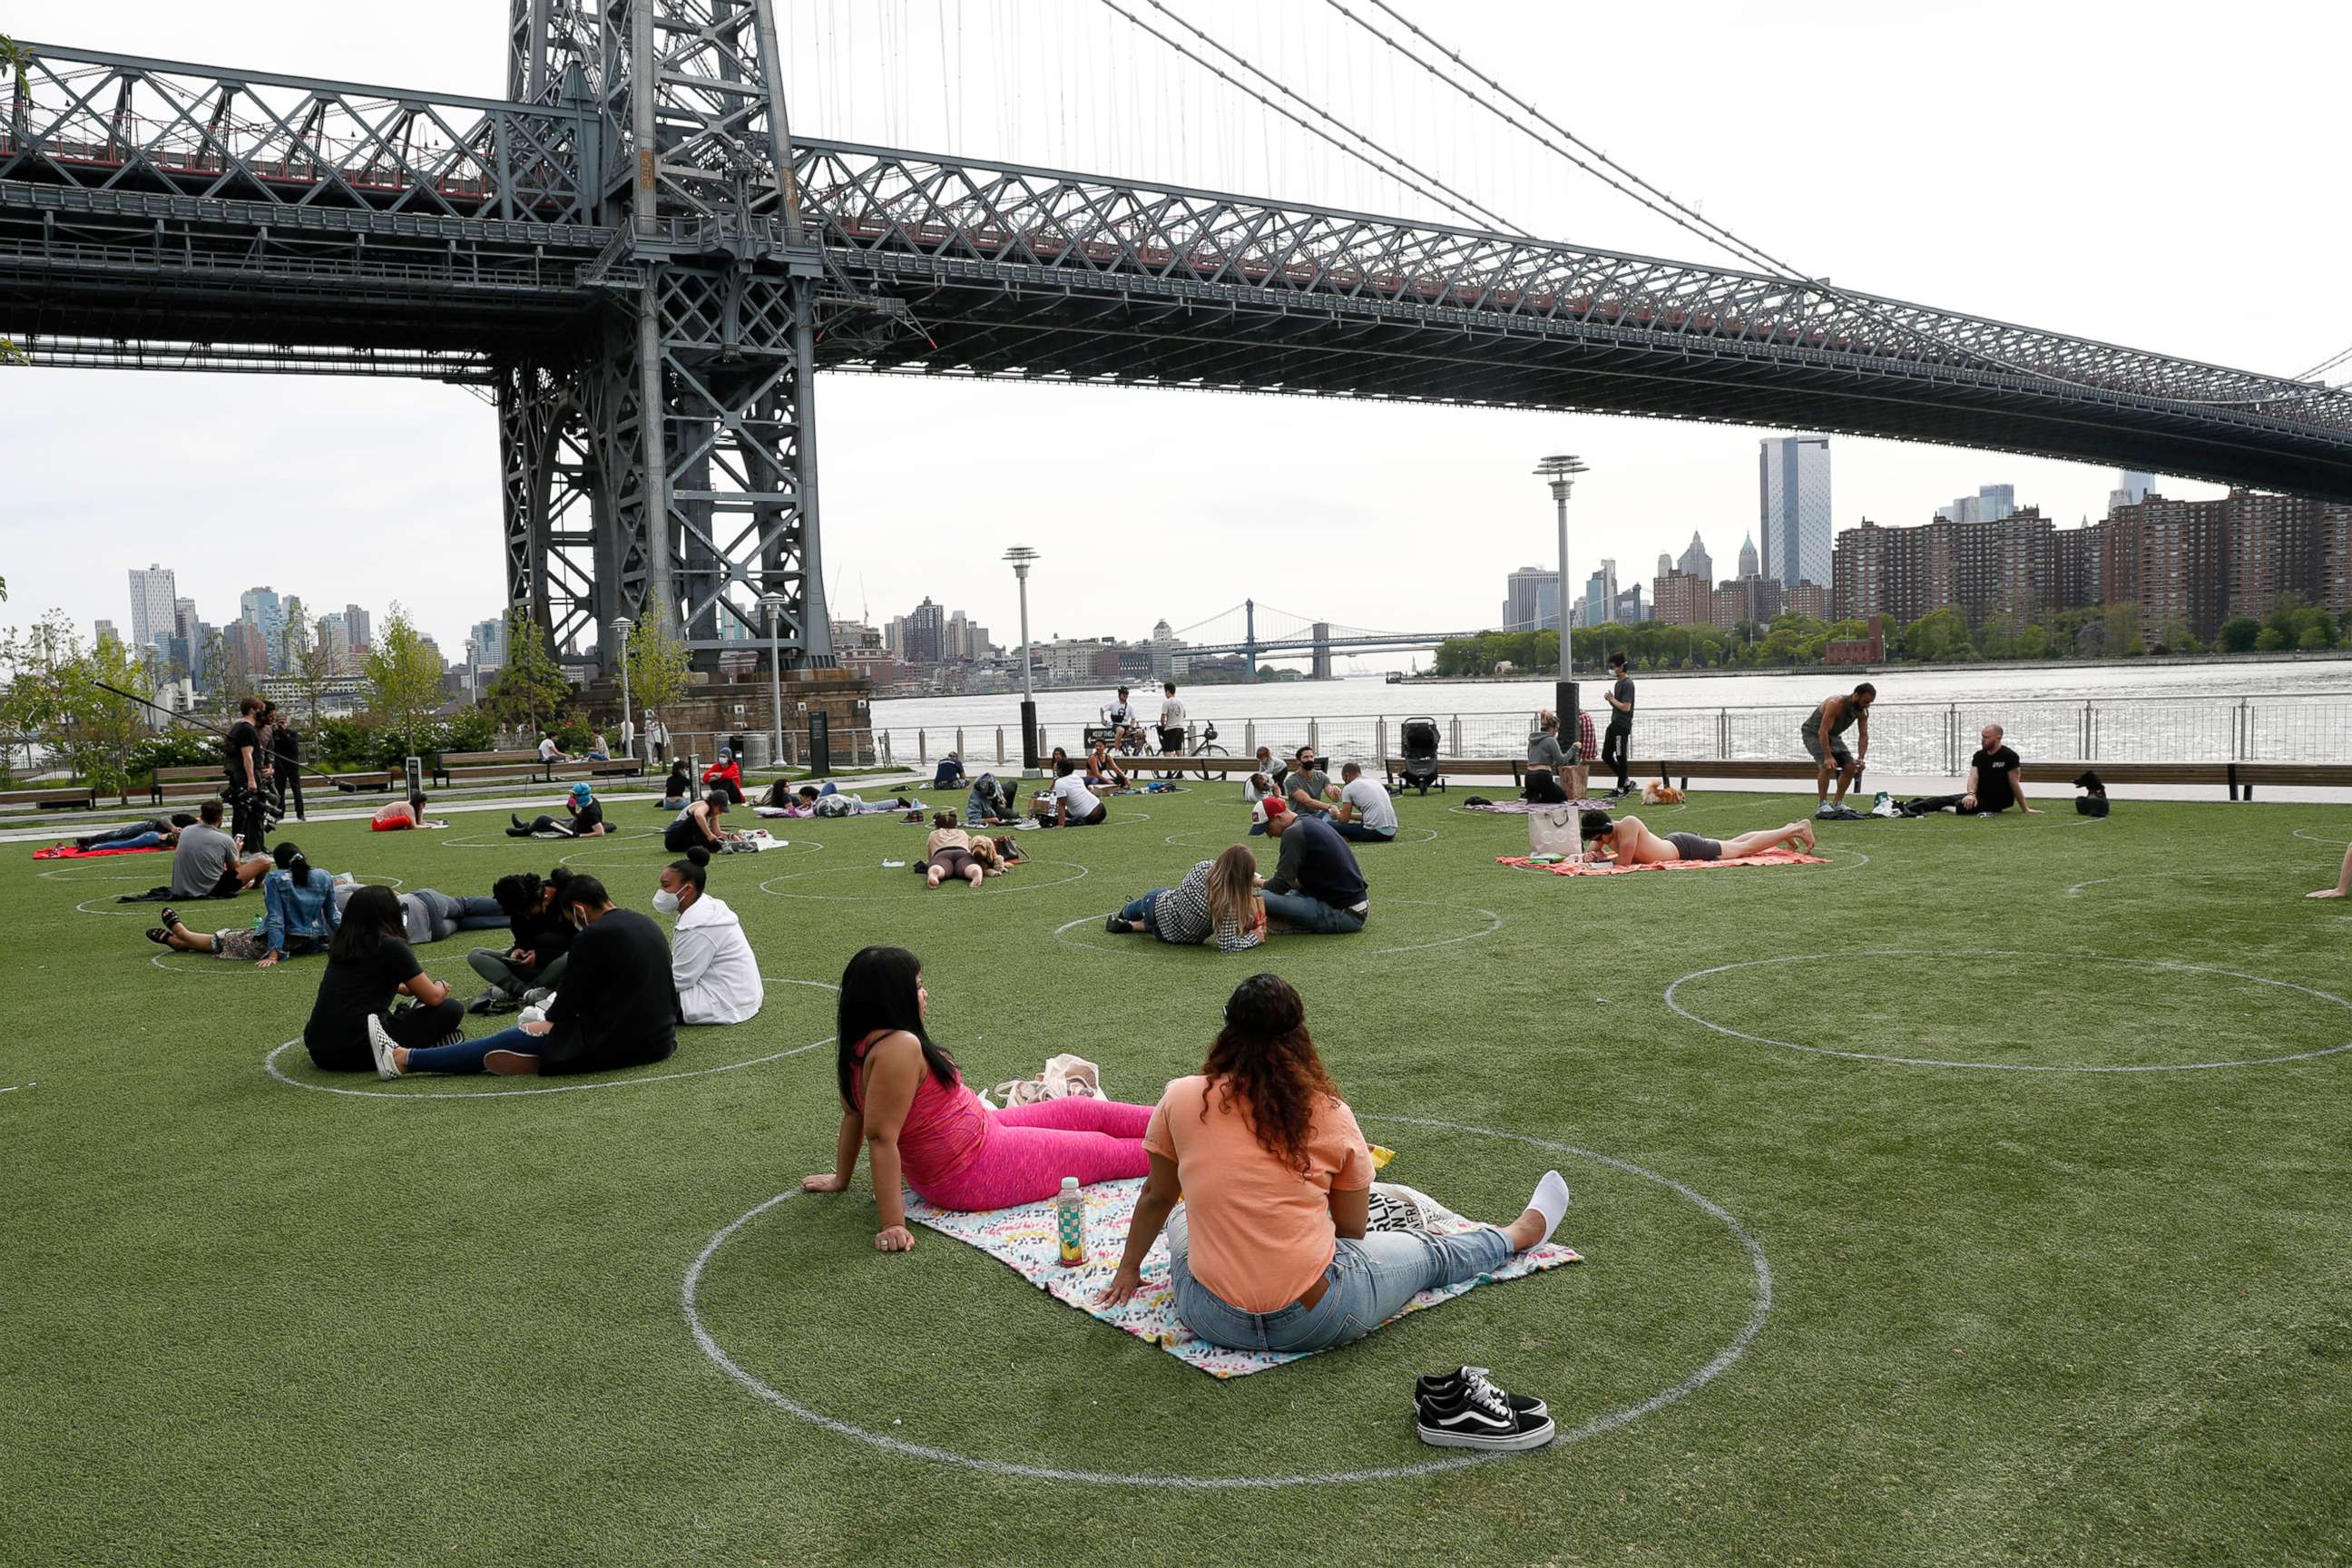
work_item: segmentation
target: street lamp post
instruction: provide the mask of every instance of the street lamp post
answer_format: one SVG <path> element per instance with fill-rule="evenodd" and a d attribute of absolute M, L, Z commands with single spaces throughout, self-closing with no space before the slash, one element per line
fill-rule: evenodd
<path fill-rule="evenodd" d="M 1017 544 L 1007 551 L 1003 559 L 1013 564 L 1019 586 L 1020 608 L 1020 655 L 1023 680 L 1021 716 L 1024 777 L 1034 777 L 1040 765 L 1036 744 L 1036 715 L 1032 679 L 1030 635 L 1026 587 L 1031 565 L 1039 556 L 1039 552 L 1031 547 Z"/>
<path fill-rule="evenodd" d="M 617 658 L 621 684 L 621 721 L 625 738 L 625 751 L 634 758 L 637 752 L 638 738 L 633 716 L 630 691 L 628 651 L 632 622 L 627 616 L 615 616 L 612 625 L 617 646 Z"/>
<path fill-rule="evenodd" d="M 789 602 L 785 595 L 772 591 L 761 595 L 759 603 L 767 614 L 770 640 L 773 733 L 772 739 L 772 765 L 781 769 L 782 765 L 782 717 L 781 693 L 781 658 L 780 631 L 782 616 Z"/>
<path fill-rule="evenodd" d="M 1555 455 L 1542 458 L 1534 473 L 1547 479 L 1556 504 L 1559 574 L 1558 606 L 1559 622 L 1555 709 L 1560 719 L 1563 736 L 1569 745 L 1574 745 L 1580 728 L 1575 683 L 1571 680 L 1572 653 L 1570 632 L 1568 503 L 1575 477 L 1588 470 L 1587 466 L 1574 455 Z"/>

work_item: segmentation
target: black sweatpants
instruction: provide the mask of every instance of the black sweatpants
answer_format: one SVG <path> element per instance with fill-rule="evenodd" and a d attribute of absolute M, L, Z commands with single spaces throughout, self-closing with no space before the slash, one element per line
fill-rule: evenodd
<path fill-rule="evenodd" d="M 1631 786 L 1628 767 L 1631 724 L 1612 721 L 1605 729 L 1601 752 L 1602 764 L 1615 770 L 1618 788 L 1622 791 Z"/>
<path fill-rule="evenodd" d="M 387 1033 L 396 1045 L 413 1049 L 434 1046 L 461 1027 L 465 1015 L 463 1004 L 454 997 L 448 997 L 430 1007 L 419 1005 L 378 1015 Z M 353 1038 L 305 1044 L 315 1065 L 325 1071 L 365 1071 L 373 1069 L 373 1051 L 363 1030 Z"/>

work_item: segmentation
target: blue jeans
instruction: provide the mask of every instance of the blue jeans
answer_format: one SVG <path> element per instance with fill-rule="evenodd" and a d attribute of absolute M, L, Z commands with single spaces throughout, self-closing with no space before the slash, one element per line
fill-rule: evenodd
<path fill-rule="evenodd" d="M 1177 1317 L 1196 1335 L 1228 1349 L 1303 1353 L 1354 1342 L 1397 1314 L 1421 1290 L 1473 1279 L 1501 1266 L 1511 1256 L 1507 1237 L 1491 1226 L 1444 1237 L 1422 1231 L 1382 1232 L 1336 1243 L 1333 1259 L 1325 1271 L 1326 1291 L 1312 1308 L 1293 1303 L 1268 1313 L 1252 1313 L 1231 1306 L 1193 1278 L 1189 1269 L 1189 1215 L 1181 1204 L 1171 1215 L 1166 1228 Z"/>
<path fill-rule="evenodd" d="M 1170 889 L 1155 889 L 1125 905 L 1120 911 L 1120 920 L 1129 922 L 1142 921 L 1149 934 L 1159 936 L 1159 930 L 1153 911 L 1157 898 Z"/>
<path fill-rule="evenodd" d="M 162 842 L 161 835 L 151 830 L 130 837 L 107 840 L 101 847 L 121 850 L 139 850 L 157 847 Z"/>
<path fill-rule="evenodd" d="M 1351 911 L 1337 908 L 1302 892 L 1276 893 L 1268 890 L 1262 895 L 1268 920 L 1281 920 L 1298 931 L 1310 934 L 1349 934 L 1361 931 L 1366 921 Z"/>
<path fill-rule="evenodd" d="M 1374 830 L 1359 822 L 1341 822 L 1335 819 L 1329 819 L 1329 825 L 1342 838 L 1357 842 L 1371 842 L 1387 843 L 1393 841 L 1393 830 L 1384 831 Z"/>
<path fill-rule="evenodd" d="M 499 1049 L 533 1056 L 540 1054 L 545 1037 L 532 1035 L 517 1026 L 489 1036 L 448 1046 L 411 1048 L 405 1072 L 482 1073 L 487 1054 Z"/>

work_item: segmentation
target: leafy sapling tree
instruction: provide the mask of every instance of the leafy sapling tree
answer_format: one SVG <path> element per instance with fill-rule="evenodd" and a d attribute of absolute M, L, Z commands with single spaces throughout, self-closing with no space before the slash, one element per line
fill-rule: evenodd
<path fill-rule="evenodd" d="M 435 717 L 443 700 L 441 664 L 398 602 L 394 602 L 371 648 L 362 671 L 369 686 L 370 715 L 381 734 L 404 754 L 423 754 L 435 738 Z"/>
<path fill-rule="evenodd" d="M 500 723 L 527 731 L 535 735 L 551 730 L 570 707 L 574 693 L 551 649 L 547 636 L 525 608 L 518 607 L 509 613 L 506 630 L 506 661 L 484 694 L 483 704 Z"/>

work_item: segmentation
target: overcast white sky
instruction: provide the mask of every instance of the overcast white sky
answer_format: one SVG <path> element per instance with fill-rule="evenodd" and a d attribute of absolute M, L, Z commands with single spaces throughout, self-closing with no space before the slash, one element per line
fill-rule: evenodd
<path fill-rule="evenodd" d="M 1942 5 L 1701 3 L 1645 11 L 1566 3 L 1393 1 L 1402 12 L 1619 160 L 1797 266 L 1856 288 L 2261 371 L 2293 374 L 2352 342 L 2352 300 L 2339 285 L 2352 220 L 2336 195 L 2347 7 L 2260 0 L 2230 5 L 1947 0 Z M 1550 508 L 1533 459 L 1571 450 L 1592 465 L 1573 502 L 1575 573 L 1611 554 L 1632 581 L 1699 530 L 1725 573 L 1757 510 L 1757 429 L 1108 389 L 936 386 L 908 379 L 831 376 L 820 383 L 827 568 L 836 613 L 901 614 L 926 593 L 1010 637 L 1017 624 L 1005 544 L 1038 546 L 1032 626 L 1038 634 L 1141 636 L 1159 616 L 1184 626 L 1254 594 L 1262 603 L 1358 626 L 1420 628 L 1491 624 L 1510 568 L 1552 560 Z M 404 600 L 450 655 L 500 600 L 496 436 L 490 407 L 465 390 L 383 380 L 22 371 L 0 374 L 0 564 L 17 621 L 50 605 L 128 626 L 126 568 L 166 563 L 207 620 L 231 620 L 239 590 L 263 583 L 322 607 Z M 785 0 L 795 130 L 1427 216 L 1427 205 L 1262 112 L 1093 0 Z M 1227 44 L 1519 224 L 1570 241 L 1700 260 L 1721 259 L 1397 63 L 1321 0 L 1276 0 L 1262 8 L 1169 0 Z M 399 3 L 9 0 L 0 27 L 35 40 L 435 90 L 500 96 L 505 0 L 403 0 Z M 2108 471 L 1962 450 L 1839 438 L 1833 445 L 1836 523 L 1925 521 L 1938 502 L 1997 481 L 2065 522 L 2103 510 Z"/>

